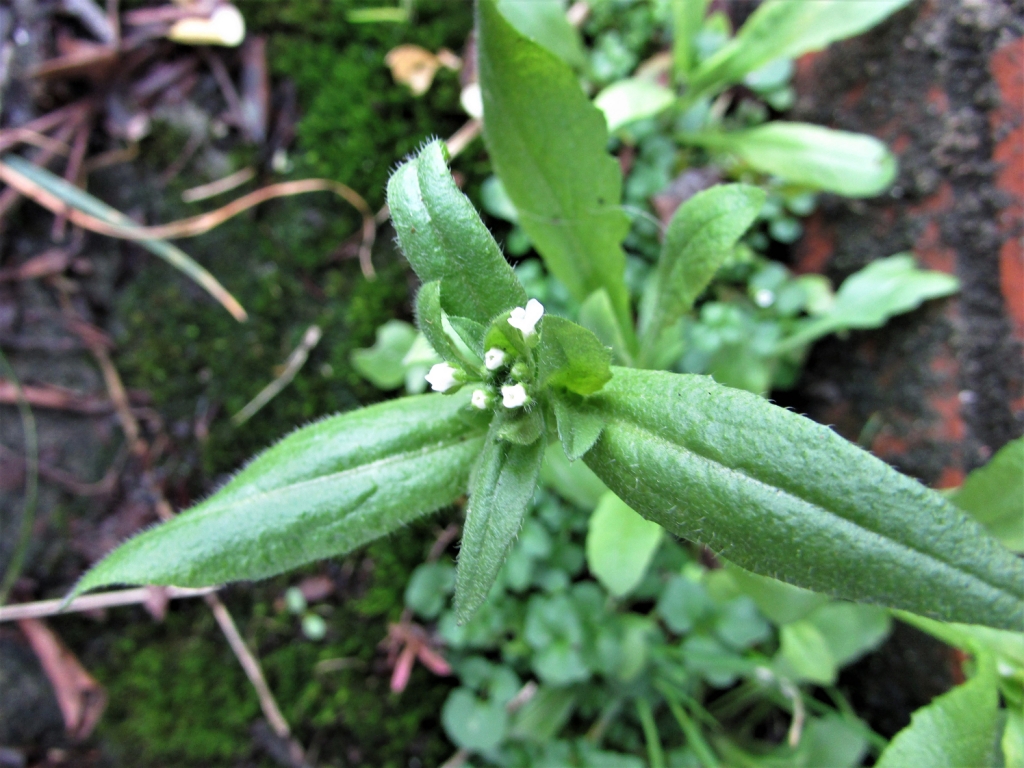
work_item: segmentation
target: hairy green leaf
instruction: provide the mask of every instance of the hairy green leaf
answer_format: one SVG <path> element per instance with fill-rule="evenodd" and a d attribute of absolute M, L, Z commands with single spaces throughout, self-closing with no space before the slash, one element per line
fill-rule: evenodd
<path fill-rule="evenodd" d="M 982 654 L 977 659 L 979 669 L 975 677 L 934 700 L 931 704 L 914 712 L 911 717 L 911 724 L 898 733 L 884 751 L 875 765 L 879 768 L 917 768 L 924 766 L 939 768 L 958 768 L 992 766 L 994 761 L 999 698 L 995 665 L 992 657 Z"/>
<path fill-rule="evenodd" d="M 697 68 L 690 80 L 691 90 L 698 93 L 738 82 L 747 74 L 777 59 L 796 58 L 804 53 L 823 49 L 832 42 L 860 34 L 911 2 L 911 0 L 874 0 L 870 2 L 851 2 L 847 0 L 766 0 L 749 18 L 733 40 Z"/>
<path fill-rule="evenodd" d="M 812 124 L 780 121 L 774 121 L 751 129 L 719 133 L 688 134 L 681 137 L 685 141 L 736 155 L 755 170 L 776 175 L 790 182 L 851 197 L 873 197 L 888 188 L 896 175 L 896 160 L 883 143 L 871 136 L 835 130 Z"/>
<path fill-rule="evenodd" d="M 1024 438 L 1020 438 L 1009 443 L 997 452 L 985 466 L 970 473 L 963 485 L 951 498 L 956 505 L 968 512 L 1009 548 L 1018 552 L 1024 552 Z"/>
<path fill-rule="evenodd" d="M 602 286 L 608 291 L 624 336 L 631 340 L 632 322 L 624 277 L 625 256 L 620 244 L 629 229 L 629 220 L 620 207 L 622 179 L 617 161 L 607 153 L 608 134 L 602 113 L 588 101 L 570 67 L 553 54 L 518 33 L 503 17 L 493 0 L 478 1 L 479 70 L 485 117 L 485 137 L 494 167 L 519 214 L 521 224 L 552 273 L 561 280 L 579 302 Z"/>
<path fill-rule="evenodd" d="M 956 277 L 941 272 L 918 269 L 911 253 L 904 253 L 876 260 L 846 279 L 838 291 L 830 308 L 824 315 L 807 321 L 776 347 L 776 354 L 788 351 L 840 330 L 874 328 L 881 327 L 890 317 L 915 309 L 927 300 L 947 296 L 959 290 L 959 282 Z"/>
<path fill-rule="evenodd" d="M 549 316 L 544 319 L 543 331 L 537 351 L 539 382 L 542 387 L 557 387 L 582 395 L 588 395 L 600 390 L 611 377 L 611 353 L 592 332 L 566 319 L 555 316 Z"/>
<path fill-rule="evenodd" d="M 600 92 L 594 99 L 594 105 L 604 114 L 609 132 L 613 132 L 630 122 L 655 116 L 673 104 L 676 98 L 672 90 L 652 80 L 637 77 L 617 81 Z"/>
<path fill-rule="evenodd" d="M 571 393 L 552 393 L 551 399 L 552 407 L 556 418 L 558 434 L 565 454 L 570 461 L 575 462 L 590 450 L 603 428 L 604 423 L 600 414 L 586 407 L 584 399 Z"/>
<path fill-rule="evenodd" d="M 493 426 L 474 468 L 470 483 L 469 500 L 457 566 L 455 594 L 455 611 L 460 624 L 468 621 L 486 598 L 520 527 L 527 507 L 536 486 L 546 443 L 539 439 L 528 445 L 504 442 L 496 437 Z"/>
<path fill-rule="evenodd" d="M 947 620 L 1017 629 L 1024 620 L 1024 565 L 977 524 L 937 493 L 904 476 L 824 427 L 745 392 L 722 387 L 707 377 L 613 368 L 613 379 L 588 402 L 606 418 L 603 433 L 584 460 L 607 485 L 634 509 L 678 535 L 701 541 L 744 568 L 839 597 L 899 607 Z"/>
<path fill-rule="evenodd" d="M 471 203 L 457 188 L 448 169 L 442 144 L 437 140 L 427 145 L 418 155 L 401 166 L 392 176 L 388 185 L 388 204 L 402 250 L 423 282 L 440 281 L 441 306 L 448 315 L 465 317 L 485 325 L 496 315 L 526 302 L 525 292 Z"/>
<path fill-rule="evenodd" d="M 566 0 L 498 0 L 498 6 L 505 19 L 523 35 L 537 43 L 575 68 L 581 69 L 587 65 L 586 56 L 578 30 L 570 23 L 566 16 Z"/>
<path fill-rule="evenodd" d="M 417 325 L 431 346 L 442 359 L 454 365 L 466 368 L 468 364 L 465 356 L 445 330 L 444 316 L 441 304 L 441 280 L 435 280 L 422 285 L 416 296 L 415 309 Z"/>
<path fill-rule="evenodd" d="M 765 201 L 765 193 L 758 188 L 742 184 L 728 184 L 714 187 L 698 194 L 679 207 L 669 224 L 656 270 L 649 282 L 640 311 L 640 329 L 644 350 L 654 344 L 662 331 L 679 321 L 692 307 L 694 302 L 708 285 L 739 239 L 755 220 Z"/>
<path fill-rule="evenodd" d="M 172 520 L 128 540 L 88 572 L 76 586 L 73 594 L 111 584 L 213 585 L 235 580 L 264 578 L 315 560 L 341 554 L 398 528 L 455 500 L 465 489 L 469 470 L 483 443 L 483 427 L 470 425 L 461 415 L 468 405 L 468 392 L 452 396 L 428 395 L 398 399 L 326 419 L 298 430 L 258 456 L 229 483 L 209 499 Z"/>
<path fill-rule="evenodd" d="M 603 497 L 590 518 L 585 551 L 589 570 L 615 597 L 623 597 L 638 585 L 645 573 L 662 539 L 663 532 L 660 526 L 641 517 L 613 493 L 609 492 Z"/>

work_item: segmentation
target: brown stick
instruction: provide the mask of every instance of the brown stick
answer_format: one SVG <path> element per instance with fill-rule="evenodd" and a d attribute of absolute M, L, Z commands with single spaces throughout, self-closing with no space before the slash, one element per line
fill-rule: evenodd
<path fill-rule="evenodd" d="M 56 599 L 17 604 L 0 607 L 0 623 L 10 621 L 99 610 L 107 608 L 141 604 L 151 599 L 151 587 L 140 587 L 77 597 L 65 606 L 63 599 Z M 165 587 L 166 595 L 169 599 L 177 599 L 201 596 L 216 591 L 220 587 L 191 588 Z"/>

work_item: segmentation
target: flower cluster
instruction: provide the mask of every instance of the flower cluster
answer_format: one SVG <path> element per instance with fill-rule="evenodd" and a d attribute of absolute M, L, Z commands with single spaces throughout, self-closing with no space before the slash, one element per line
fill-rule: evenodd
<path fill-rule="evenodd" d="M 529 375 L 529 366 L 498 347 L 493 347 L 484 352 L 484 371 L 470 374 L 445 362 L 435 364 L 425 376 L 433 391 L 445 393 L 456 390 L 471 379 L 479 379 L 483 386 L 473 390 L 471 398 L 472 407 L 482 410 L 490 409 L 500 391 L 501 405 L 508 409 L 522 408 L 532 401 L 525 382 Z M 544 306 L 538 301 L 530 298 L 525 307 L 517 307 L 512 310 L 507 321 L 509 325 L 519 331 L 528 343 L 534 342 L 538 334 L 537 327 L 544 314 Z"/>

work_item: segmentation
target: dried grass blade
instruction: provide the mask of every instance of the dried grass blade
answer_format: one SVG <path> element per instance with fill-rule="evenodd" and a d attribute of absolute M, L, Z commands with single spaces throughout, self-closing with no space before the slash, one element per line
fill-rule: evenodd
<path fill-rule="evenodd" d="M 118 215 L 115 219 L 105 219 L 92 211 L 71 201 L 81 199 L 82 192 L 73 187 L 69 191 L 57 183 L 63 181 L 46 171 L 43 178 L 38 168 L 16 156 L 8 156 L 0 159 L 0 178 L 46 207 L 54 205 L 53 199 L 59 190 L 67 195 L 69 200 L 57 199 L 80 209 L 67 212 L 69 219 L 80 226 L 98 233 L 129 240 L 142 241 L 193 237 L 206 233 L 233 217 L 255 206 L 272 199 L 313 192 L 330 191 L 342 198 L 356 209 L 363 218 L 363 239 L 360 249 L 360 263 L 367 278 L 374 275 L 370 255 L 376 232 L 374 214 L 361 196 L 348 186 L 329 179 L 308 179 L 273 184 L 247 194 L 216 210 L 163 225 L 146 227 L 136 225 L 125 217 L 89 195 L 87 199 Z M 8 180 L 19 174 L 35 184 L 30 188 L 26 188 L 24 180 Z"/>
<path fill-rule="evenodd" d="M 247 320 L 247 314 L 240 304 L 221 284 L 215 277 L 180 249 L 135 224 L 125 215 L 63 179 L 17 156 L 9 155 L 0 159 L 0 179 L 12 188 L 58 215 L 65 213 L 74 224 L 98 233 L 139 242 L 141 246 L 187 275 L 218 301 L 239 321 Z"/>

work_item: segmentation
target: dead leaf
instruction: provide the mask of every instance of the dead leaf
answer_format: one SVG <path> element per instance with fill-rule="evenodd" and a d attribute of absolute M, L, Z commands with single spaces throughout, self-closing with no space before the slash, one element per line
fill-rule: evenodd
<path fill-rule="evenodd" d="M 408 44 L 404 44 L 390 50 L 385 58 L 385 62 L 390 69 L 395 82 L 407 85 L 415 96 L 419 96 L 425 93 L 430 87 L 437 71 L 443 65 L 438 57 L 429 51 L 419 46 Z"/>
<path fill-rule="evenodd" d="M 29 642 L 52 686 L 64 719 L 67 734 L 72 740 L 81 741 L 90 735 L 98 722 L 106 706 L 106 693 L 99 684 L 85 669 L 74 655 L 42 621 L 37 619 L 22 619 L 18 623 Z"/>

